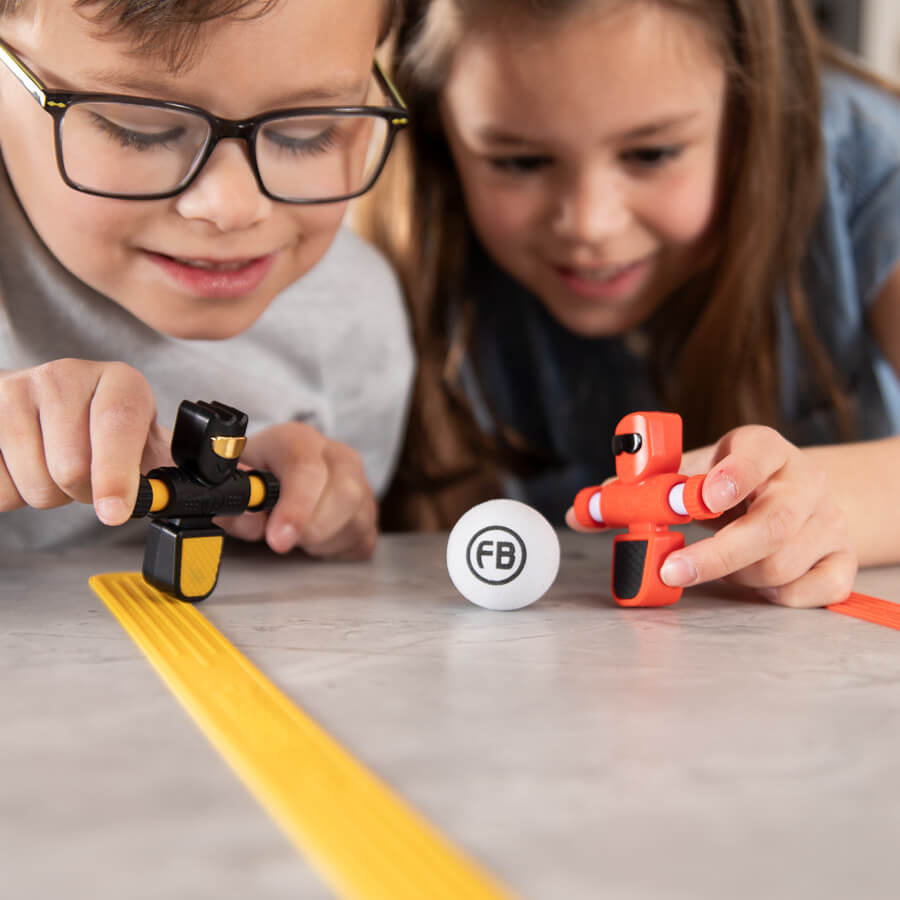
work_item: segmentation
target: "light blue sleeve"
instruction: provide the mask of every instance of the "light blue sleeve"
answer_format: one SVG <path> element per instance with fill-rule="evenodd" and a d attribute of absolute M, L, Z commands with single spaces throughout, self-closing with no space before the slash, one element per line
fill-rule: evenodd
<path fill-rule="evenodd" d="M 858 296 L 866 309 L 879 295 L 890 274 L 900 265 L 900 97 L 859 80 L 837 75 L 825 83 L 834 87 L 831 104 L 826 100 L 826 140 L 830 124 L 834 151 L 833 162 L 839 168 L 842 187 L 846 190 L 846 214 Z"/>

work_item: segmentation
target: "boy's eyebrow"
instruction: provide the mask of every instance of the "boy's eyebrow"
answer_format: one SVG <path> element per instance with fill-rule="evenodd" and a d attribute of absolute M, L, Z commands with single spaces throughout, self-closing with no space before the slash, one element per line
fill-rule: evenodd
<path fill-rule="evenodd" d="M 367 72 L 366 80 L 362 83 L 355 77 L 335 80 L 327 85 L 315 85 L 290 91 L 273 99 L 270 104 L 273 107 L 300 106 L 315 103 L 336 103 L 340 101 L 347 101 L 347 97 L 358 97 L 367 89 L 370 76 Z M 140 95 L 163 97 L 171 93 L 171 87 L 163 81 L 150 78 L 138 73 L 130 73 L 119 70 L 87 70 L 82 74 L 92 83 L 105 85 L 117 92 Z"/>
<path fill-rule="evenodd" d="M 684 124 L 700 115 L 699 111 L 686 112 L 641 125 L 615 136 L 615 140 L 632 140 L 650 137 Z M 488 143 L 520 146 L 527 145 L 539 145 L 541 141 L 525 136 L 516 134 L 493 126 L 487 125 L 477 131 L 478 138 Z"/>

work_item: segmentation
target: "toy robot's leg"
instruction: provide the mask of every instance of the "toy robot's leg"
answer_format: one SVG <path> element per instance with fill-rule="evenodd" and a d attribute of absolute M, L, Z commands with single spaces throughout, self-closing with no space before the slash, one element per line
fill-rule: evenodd
<path fill-rule="evenodd" d="M 225 532 L 207 521 L 201 521 L 156 519 L 151 522 L 148 534 L 142 573 L 145 580 L 162 591 L 182 600 L 196 602 L 208 596 L 216 586 Z"/>
<path fill-rule="evenodd" d="M 684 545 L 684 534 L 667 530 L 662 532 L 650 532 L 643 534 L 619 534 L 614 541 L 612 576 L 612 593 L 618 604 L 628 607 L 647 607 L 671 605 L 677 602 L 683 589 L 667 586 L 661 580 L 659 574 L 663 561 L 668 554 Z"/>

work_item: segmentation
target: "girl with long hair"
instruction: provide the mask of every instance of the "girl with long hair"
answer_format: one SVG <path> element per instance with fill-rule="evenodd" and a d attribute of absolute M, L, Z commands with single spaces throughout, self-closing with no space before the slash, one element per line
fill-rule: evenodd
<path fill-rule="evenodd" d="M 849 591 L 858 563 L 900 562 L 900 310 L 900 93 L 861 70 L 819 38 L 806 0 L 411 0 L 394 40 L 392 72 L 412 114 L 408 142 L 372 204 L 371 234 L 393 260 L 405 281 L 421 363 L 403 465 L 381 513 L 385 526 L 443 528 L 474 502 L 503 494 L 525 500 L 560 524 L 577 491 L 614 474 L 609 442 L 618 419 L 634 410 L 663 408 L 682 414 L 688 448 L 681 471 L 707 474 L 703 499 L 719 516 L 715 535 L 669 557 L 662 578 L 680 586 L 726 576 L 785 604 L 808 606 L 836 601 Z"/>

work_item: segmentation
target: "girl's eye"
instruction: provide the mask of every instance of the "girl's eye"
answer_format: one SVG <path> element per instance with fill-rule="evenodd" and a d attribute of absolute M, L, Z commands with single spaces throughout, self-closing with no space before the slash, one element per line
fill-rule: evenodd
<path fill-rule="evenodd" d="M 534 155 L 520 155 L 522 156 L 494 157 L 488 159 L 489 165 L 498 171 L 510 174 L 527 175 L 546 167 L 552 163 L 552 159 L 548 156 Z"/>
<path fill-rule="evenodd" d="M 623 154 L 623 158 L 626 163 L 649 169 L 657 168 L 679 156 L 683 148 L 679 146 L 670 146 L 666 147 L 650 147 L 638 148 L 627 151 Z"/>

